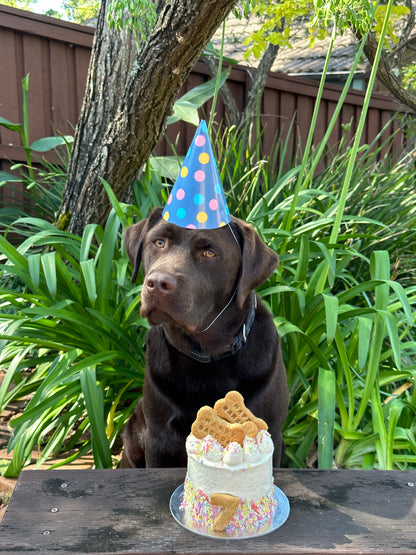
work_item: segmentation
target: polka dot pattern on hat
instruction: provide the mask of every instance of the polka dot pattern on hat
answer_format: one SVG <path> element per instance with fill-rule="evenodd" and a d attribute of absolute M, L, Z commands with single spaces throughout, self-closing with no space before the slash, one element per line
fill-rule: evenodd
<path fill-rule="evenodd" d="M 208 134 L 206 123 L 203 119 L 199 125 L 171 193 L 169 197 L 162 215 L 164 220 L 189 229 L 209 229 L 221 227 L 229 223 L 231 219 L 224 195 L 216 162 Z"/>

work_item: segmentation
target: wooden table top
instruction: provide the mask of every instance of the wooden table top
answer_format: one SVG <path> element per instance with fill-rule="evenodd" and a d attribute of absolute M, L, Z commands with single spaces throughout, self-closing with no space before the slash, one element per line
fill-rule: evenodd
<path fill-rule="evenodd" d="M 172 493 L 184 481 L 185 469 L 59 470 L 22 471 L 0 528 L 0 552 L 77 553 L 153 553 L 302 553 L 416 553 L 416 471 L 373 471 L 280 469 L 275 471 L 275 484 L 286 494 L 290 504 L 290 514 L 288 520 L 274 532 L 257 538 L 230 540 L 203 537 L 184 528 L 175 521 L 170 512 L 169 503 Z"/>

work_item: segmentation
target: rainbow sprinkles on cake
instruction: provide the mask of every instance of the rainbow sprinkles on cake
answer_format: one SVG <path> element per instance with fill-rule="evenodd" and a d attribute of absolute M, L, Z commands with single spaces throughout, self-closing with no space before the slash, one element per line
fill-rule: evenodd
<path fill-rule="evenodd" d="M 274 446 L 266 423 L 261 419 L 256 417 L 245 406 L 243 396 L 236 391 L 232 391 L 215 403 L 214 407 L 204 406 L 198 412 L 186 442 L 188 460 L 187 471 L 181 508 L 185 513 L 186 520 L 198 527 L 227 532 L 250 531 L 255 532 L 271 523 L 276 510 L 272 461 Z"/>

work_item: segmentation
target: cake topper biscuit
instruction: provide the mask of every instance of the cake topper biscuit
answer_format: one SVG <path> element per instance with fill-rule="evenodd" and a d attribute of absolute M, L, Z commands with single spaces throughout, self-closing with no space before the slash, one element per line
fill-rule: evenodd
<path fill-rule="evenodd" d="M 252 439 L 256 438 L 259 429 L 255 423 L 250 421 L 245 421 L 242 425 L 247 437 L 252 438 Z"/>
<path fill-rule="evenodd" d="M 235 423 L 237 422 L 242 424 L 246 422 L 252 422 L 261 430 L 267 430 L 268 428 L 267 424 L 261 419 L 254 416 L 252 412 L 245 406 L 243 396 L 237 391 L 231 391 L 226 394 L 225 398 L 218 400 L 214 406 L 215 413 L 221 418 L 231 423 Z"/>
<path fill-rule="evenodd" d="M 214 411 L 214 409 L 208 406 L 205 406 L 198 410 L 196 421 L 192 425 L 191 430 L 192 434 L 198 439 L 202 439 L 208 435 L 210 435 L 216 439 L 224 448 L 231 442 L 236 442 L 243 446 L 245 435 L 245 431 L 241 424 L 227 422 L 218 416 Z"/>

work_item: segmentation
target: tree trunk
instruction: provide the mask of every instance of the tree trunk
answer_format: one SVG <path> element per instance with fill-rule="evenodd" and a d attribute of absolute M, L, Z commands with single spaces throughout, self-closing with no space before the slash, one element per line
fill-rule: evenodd
<path fill-rule="evenodd" d="M 90 64 L 86 94 L 77 128 L 64 195 L 58 218 L 58 226 L 66 228 L 73 233 L 80 234 L 88 223 L 104 224 L 110 209 L 109 201 L 99 178 L 103 178 L 110 184 L 118 198 L 122 198 L 132 180 L 160 140 L 165 128 L 167 118 L 177 97 L 180 88 L 219 25 L 235 4 L 236 0 L 171 0 L 162 4 L 157 23 L 138 56 L 136 52 L 133 39 L 120 36 L 109 28 L 105 18 L 110 0 L 103 0 L 97 26 Z"/>
<path fill-rule="evenodd" d="M 93 175 L 96 171 L 98 176 L 105 167 L 105 159 L 110 153 L 102 151 L 104 137 L 111 126 L 120 98 L 124 92 L 125 77 L 130 71 L 137 53 L 137 47 L 133 36 L 109 28 L 106 16 L 111 0 L 103 0 L 100 11 L 91 55 L 85 95 L 76 130 L 74 143 L 68 169 L 67 180 L 59 215 L 58 226 L 81 234 L 83 227 L 82 221 L 87 222 L 88 212 L 95 213 L 101 209 L 99 205 L 101 195 L 97 194 L 93 207 L 89 207 L 86 195 L 88 188 L 97 187 L 102 188 Z"/>
<path fill-rule="evenodd" d="M 403 88 L 400 80 L 396 75 L 394 70 L 390 65 L 386 57 L 381 56 L 379 66 L 378 65 L 377 77 L 381 82 L 390 92 L 394 96 L 401 102 L 409 107 L 414 112 L 416 112 L 416 96 L 407 90 Z M 378 42 L 373 32 L 369 34 L 363 50 L 371 64 L 373 65 L 378 45 Z"/>

